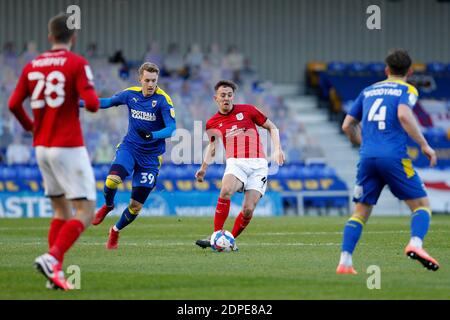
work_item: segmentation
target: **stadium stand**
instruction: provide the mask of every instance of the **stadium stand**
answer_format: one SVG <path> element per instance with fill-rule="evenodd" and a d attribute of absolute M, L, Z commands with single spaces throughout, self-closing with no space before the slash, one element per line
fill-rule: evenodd
<path fill-rule="evenodd" d="M 444 199 L 448 194 L 442 198 L 443 191 L 448 190 L 448 170 L 450 166 L 450 93 L 450 65 L 437 61 L 426 63 L 417 62 L 413 64 L 414 74 L 407 80 L 418 89 L 420 98 L 413 110 L 417 118 L 426 139 L 436 151 L 438 156 L 437 169 L 428 169 L 429 162 L 421 152 L 419 146 L 410 138 L 408 144 L 408 153 L 423 178 L 434 206 L 433 210 L 440 212 L 450 212 L 450 202 Z M 336 122 L 339 128 L 346 113 L 362 89 L 374 83 L 385 79 L 384 69 L 385 65 L 381 62 L 364 63 L 355 61 L 348 63 L 337 61 L 332 61 L 328 63 L 322 62 L 322 65 L 327 65 L 326 70 L 317 71 L 318 82 L 308 81 L 309 91 L 315 92 L 321 108 L 326 108 L 329 115 L 329 120 Z"/>
<path fill-rule="evenodd" d="M 287 165 L 283 167 L 269 180 L 268 191 L 276 194 L 276 202 L 280 209 L 273 209 L 276 214 L 308 214 L 313 209 L 320 209 L 319 213 L 329 213 L 329 208 L 339 208 L 340 213 L 347 211 L 349 203 L 347 186 L 338 176 L 334 169 L 323 163 L 323 151 L 314 138 L 307 133 L 300 117 L 285 102 L 285 97 L 277 92 L 272 83 L 261 81 L 251 63 L 234 45 L 230 47 L 227 54 L 222 54 L 217 45 L 212 45 L 208 53 L 202 53 L 198 46 L 194 46 L 181 61 L 178 71 L 163 70 L 159 83 L 160 87 L 170 94 L 176 108 L 178 129 L 194 135 L 194 139 L 202 139 L 205 120 L 216 112 L 213 100 L 213 85 L 222 78 L 230 78 L 236 81 L 240 87 L 235 102 L 253 104 L 259 107 L 280 129 L 281 142 L 286 154 Z M 19 193 L 42 192 L 42 186 L 30 137 L 25 134 L 7 110 L 7 100 L 17 80 L 22 66 L 36 55 L 32 45 L 29 49 L 20 56 L 10 50 L 0 58 L 5 66 L 0 74 L 0 100 L 2 116 L 0 120 L 0 189 L 8 193 Z M 120 107 L 101 112 L 101 117 L 81 111 L 80 115 L 86 145 L 93 163 L 100 192 L 116 147 L 126 133 L 127 108 Z M 164 165 L 158 181 L 158 190 L 168 191 L 164 196 L 170 195 L 168 202 L 178 202 L 172 198 L 179 194 L 199 191 L 216 192 L 223 174 L 224 166 L 212 166 L 207 172 L 207 186 L 195 183 L 193 178 L 198 165 L 186 164 L 184 156 L 179 154 L 176 143 L 167 143 L 167 151 L 164 156 Z M 135 75 L 142 61 L 126 61 L 123 56 L 113 60 L 97 56 L 95 43 L 91 43 L 87 55 L 95 77 L 96 89 L 100 97 L 108 97 L 119 91 L 137 84 Z M 28 148 L 29 158 L 25 161 L 7 163 L 7 149 L 13 145 L 13 137 L 22 137 L 21 148 Z M 160 53 L 158 43 L 152 43 L 144 57 L 155 57 L 163 65 L 168 56 Z M 188 162 L 201 163 L 202 152 L 195 152 L 193 144 Z M 261 130 L 262 142 L 267 149 L 269 139 L 266 130 Z M 311 72 L 322 72 L 326 66 L 319 63 L 311 67 Z M 173 55 L 175 51 L 175 43 L 169 47 Z M 312 84 L 317 85 L 320 78 L 316 77 Z M 177 209 L 171 208 L 169 213 L 173 215 Z M 179 54 L 170 58 L 180 60 Z M 130 186 L 125 184 L 124 191 Z"/>

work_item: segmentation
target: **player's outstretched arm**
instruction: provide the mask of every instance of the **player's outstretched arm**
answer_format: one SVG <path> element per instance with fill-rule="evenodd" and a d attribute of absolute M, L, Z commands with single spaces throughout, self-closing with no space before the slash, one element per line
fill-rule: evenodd
<path fill-rule="evenodd" d="M 114 106 L 118 106 L 122 104 L 119 100 L 114 98 L 116 97 L 112 97 L 110 98 L 98 98 L 98 99 L 100 103 L 100 108 L 102 109 L 106 109 Z M 86 101 L 82 99 L 81 99 L 79 103 L 80 108 L 84 108 L 86 105 Z"/>
<path fill-rule="evenodd" d="M 402 126 L 407 133 L 414 141 L 418 143 L 421 148 L 422 152 L 426 155 L 430 162 L 430 166 L 432 167 L 436 165 L 437 161 L 436 153 L 429 145 L 422 133 L 412 112 L 410 107 L 401 103 L 398 108 L 397 114 L 400 122 Z"/>
<path fill-rule="evenodd" d="M 274 147 L 273 155 L 273 159 L 275 160 L 278 165 L 283 165 L 285 160 L 285 156 L 281 146 L 279 132 L 278 128 L 276 126 L 271 120 L 267 119 L 265 123 L 261 126 L 264 128 L 268 130 L 270 134 Z"/>
<path fill-rule="evenodd" d="M 203 182 L 206 172 L 207 168 L 214 158 L 216 150 L 216 148 L 215 141 L 211 141 L 207 146 L 204 159 L 200 168 L 196 173 L 195 176 L 198 182 Z"/>
<path fill-rule="evenodd" d="M 354 145 L 360 146 L 362 141 L 361 130 L 360 126 L 359 125 L 359 120 L 348 114 L 347 114 L 344 120 L 342 125 L 342 129 L 349 139 Z"/>

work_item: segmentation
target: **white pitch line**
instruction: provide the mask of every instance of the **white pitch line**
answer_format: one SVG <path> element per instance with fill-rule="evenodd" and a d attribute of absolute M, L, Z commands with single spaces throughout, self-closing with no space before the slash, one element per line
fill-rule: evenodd
<path fill-rule="evenodd" d="M 338 246 L 342 243 L 304 243 L 300 242 L 284 243 L 271 243 L 266 242 L 262 243 L 239 243 L 239 245 L 256 247 L 263 246 Z M 168 242 L 154 243 L 150 242 L 146 243 L 141 243 L 125 242 L 120 244 L 120 246 L 160 246 L 164 247 L 169 246 L 193 246 L 193 243 L 189 242 L 183 243 L 185 242 Z M 92 246 L 105 246 L 105 242 L 91 242 L 87 243 L 78 243 L 75 245 Z M 42 245 L 47 245 L 47 242 L 22 242 L 21 245 L 33 246 Z"/>
<path fill-rule="evenodd" d="M 300 232 L 278 232 L 248 233 L 254 236 L 278 236 L 301 235 L 327 235 L 338 234 L 338 235 L 342 234 L 342 231 L 333 231 L 327 232 L 323 231 L 315 232 L 302 231 Z M 10 231 L 15 230 L 19 231 L 30 230 L 48 230 L 48 227 L 18 227 L 20 228 L 12 227 L 0 227 L 0 231 Z M 399 234 L 410 233 L 410 230 L 391 230 L 387 231 L 366 231 L 365 234 Z M 450 233 L 450 231 L 446 230 L 435 230 L 431 233 Z M 188 236 L 198 237 L 198 235 L 185 235 Z M 135 228 L 135 226 L 132 227 Z"/>

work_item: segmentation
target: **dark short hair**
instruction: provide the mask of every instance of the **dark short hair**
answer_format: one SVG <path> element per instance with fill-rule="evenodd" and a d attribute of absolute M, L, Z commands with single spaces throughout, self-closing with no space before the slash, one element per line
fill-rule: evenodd
<path fill-rule="evenodd" d="M 52 17 L 49 21 L 48 26 L 49 32 L 54 38 L 57 43 L 69 43 L 70 40 L 75 33 L 75 29 L 69 29 L 67 25 L 67 21 L 70 16 L 65 13 L 61 13 L 56 16 Z"/>
<path fill-rule="evenodd" d="M 145 70 L 146 71 L 152 73 L 157 73 L 159 76 L 160 71 L 157 65 L 153 63 L 149 62 L 144 62 L 139 69 L 139 75 L 141 78 Z"/>
<path fill-rule="evenodd" d="M 390 51 L 390 52 L 386 58 L 385 61 L 392 75 L 403 76 L 407 75 L 408 71 L 412 64 L 412 61 L 407 51 L 403 49 L 395 49 Z"/>
<path fill-rule="evenodd" d="M 233 92 L 235 92 L 238 88 L 237 84 L 232 81 L 228 80 L 220 80 L 214 87 L 215 91 L 217 91 L 220 87 L 225 86 L 223 87 L 228 87 L 232 88 Z"/>

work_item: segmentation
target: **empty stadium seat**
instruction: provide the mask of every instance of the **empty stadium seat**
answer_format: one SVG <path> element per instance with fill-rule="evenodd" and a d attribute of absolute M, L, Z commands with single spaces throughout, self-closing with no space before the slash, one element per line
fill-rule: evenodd
<path fill-rule="evenodd" d="M 348 64 L 348 71 L 353 72 L 361 72 L 366 71 L 368 66 L 366 66 L 368 65 L 361 62 L 352 62 Z"/>
<path fill-rule="evenodd" d="M 367 65 L 367 69 L 372 72 L 377 73 L 384 73 L 384 72 L 386 65 L 384 63 L 380 62 L 372 62 Z"/>
<path fill-rule="evenodd" d="M 441 73 L 445 71 L 446 69 L 446 67 L 444 63 L 438 62 L 430 62 L 432 63 L 428 63 L 426 67 L 426 70 L 431 73 Z"/>
<path fill-rule="evenodd" d="M 328 62 L 327 70 L 331 72 L 343 72 L 347 70 L 347 64 L 344 63 L 339 61 L 333 61 L 329 63 Z"/>

